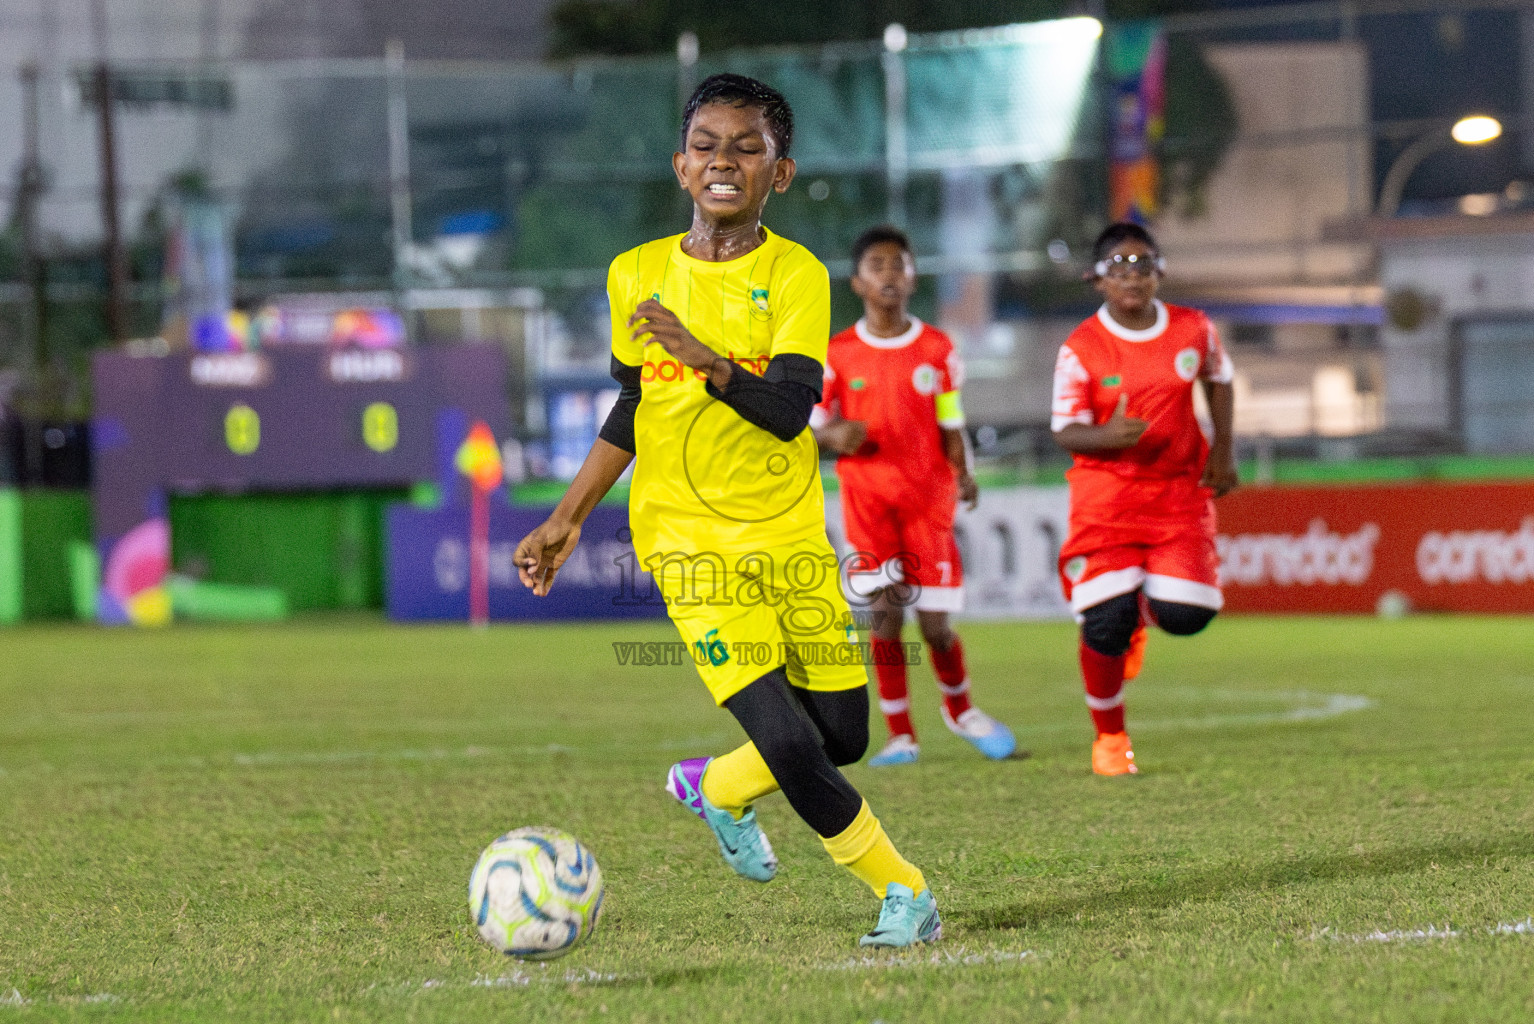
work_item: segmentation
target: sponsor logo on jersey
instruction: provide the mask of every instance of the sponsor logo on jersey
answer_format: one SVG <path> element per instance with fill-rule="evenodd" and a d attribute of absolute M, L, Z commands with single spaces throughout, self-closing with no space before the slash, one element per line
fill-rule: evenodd
<path fill-rule="evenodd" d="M 769 290 L 761 287 L 753 287 L 750 292 L 750 312 L 753 317 L 760 320 L 767 320 L 773 318 L 769 302 Z"/>
<path fill-rule="evenodd" d="M 1106 388 L 1113 388 L 1122 386 L 1122 375 L 1118 374 L 1110 375 L 1102 380 L 1102 386 Z"/>
<path fill-rule="evenodd" d="M 1197 376 L 1201 362 L 1199 350 L 1189 347 L 1178 352 L 1174 360 L 1174 368 L 1178 376 L 1185 381 L 1191 382 Z"/>
<path fill-rule="evenodd" d="M 1087 559 L 1083 556 L 1075 556 L 1065 564 L 1065 576 L 1074 584 L 1080 582 L 1087 568 Z"/>
<path fill-rule="evenodd" d="M 702 640 L 696 641 L 694 645 L 702 656 L 707 658 L 708 662 L 715 667 L 722 665 L 729 661 L 730 657 L 726 644 L 718 638 L 719 630 L 717 628 L 708 631 Z"/>
<path fill-rule="evenodd" d="M 912 379 L 913 386 L 918 393 L 925 395 L 931 395 L 937 390 L 938 382 L 938 372 L 936 368 L 929 364 L 924 363 L 917 366 L 913 372 Z"/>
<path fill-rule="evenodd" d="M 678 360 L 668 358 L 655 361 L 647 359 L 641 368 L 641 383 L 673 383 L 690 379 L 702 381 L 707 378 L 707 372 L 689 368 Z M 766 355 L 755 357 L 737 357 L 731 351 L 725 357 L 759 376 L 763 375 L 770 360 Z"/>

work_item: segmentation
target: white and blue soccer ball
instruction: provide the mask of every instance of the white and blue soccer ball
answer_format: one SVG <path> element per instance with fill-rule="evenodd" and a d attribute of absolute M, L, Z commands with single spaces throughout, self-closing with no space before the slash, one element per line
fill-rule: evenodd
<path fill-rule="evenodd" d="M 548 827 L 526 827 L 513 830 L 495 839 L 480 856 L 469 879 L 468 898 L 469 916 L 484 940 L 507 955 L 525 959 L 552 959 L 565 955 L 585 941 L 594 932 L 601 914 L 604 890 L 601 871 L 590 851 L 568 833 Z"/>

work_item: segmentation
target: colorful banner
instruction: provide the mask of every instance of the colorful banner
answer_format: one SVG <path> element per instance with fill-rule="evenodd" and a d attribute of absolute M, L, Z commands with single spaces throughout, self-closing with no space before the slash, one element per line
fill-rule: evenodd
<path fill-rule="evenodd" d="M 1158 21 L 1137 21 L 1114 26 L 1107 44 L 1108 75 L 1111 86 L 1109 161 L 1110 215 L 1113 220 L 1143 223 L 1156 215 L 1160 175 L 1158 147 L 1164 133 L 1165 119 L 1167 40 Z"/>
<path fill-rule="evenodd" d="M 1217 501 L 1222 582 L 1227 610 L 1236 612 L 1369 613 L 1394 614 L 1407 611 L 1506 613 L 1534 613 L 1534 483 L 1426 483 L 1393 485 L 1248 488 Z"/>

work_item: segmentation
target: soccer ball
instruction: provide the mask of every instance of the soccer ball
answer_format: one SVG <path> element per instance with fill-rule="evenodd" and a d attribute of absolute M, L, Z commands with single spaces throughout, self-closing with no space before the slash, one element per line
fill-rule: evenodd
<path fill-rule="evenodd" d="M 469 880 L 468 903 L 470 918 L 485 941 L 507 955 L 525 959 L 553 959 L 566 954 L 586 940 L 595 929 L 600 916 L 604 892 L 601 871 L 590 851 L 568 833 L 548 827 L 523 827 L 508 832 L 492 842 L 479 857 Z"/>

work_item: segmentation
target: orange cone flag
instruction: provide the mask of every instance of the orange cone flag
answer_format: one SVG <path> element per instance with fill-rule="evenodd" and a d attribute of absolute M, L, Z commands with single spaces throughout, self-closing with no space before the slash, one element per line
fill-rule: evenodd
<path fill-rule="evenodd" d="M 493 434 L 483 421 L 476 421 L 455 454 L 455 468 L 470 479 L 475 489 L 485 493 L 499 486 L 503 479 L 503 466 Z"/>

